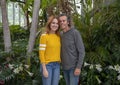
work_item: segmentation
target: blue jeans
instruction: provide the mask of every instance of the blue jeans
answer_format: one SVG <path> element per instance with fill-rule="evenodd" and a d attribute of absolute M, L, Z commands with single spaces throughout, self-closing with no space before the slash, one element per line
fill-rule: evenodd
<path fill-rule="evenodd" d="M 56 62 L 50 62 L 52 63 L 48 63 L 46 66 L 48 73 L 48 77 L 46 79 L 43 75 L 42 69 L 42 65 L 40 68 L 41 68 L 42 76 L 42 81 L 43 85 L 58 85 L 59 84 L 60 74 L 60 63 Z"/>
<path fill-rule="evenodd" d="M 63 70 L 64 77 L 66 82 L 66 85 L 78 85 L 79 80 L 79 76 L 75 76 L 74 73 L 74 69 L 70 69 L 68 70 Z"/>

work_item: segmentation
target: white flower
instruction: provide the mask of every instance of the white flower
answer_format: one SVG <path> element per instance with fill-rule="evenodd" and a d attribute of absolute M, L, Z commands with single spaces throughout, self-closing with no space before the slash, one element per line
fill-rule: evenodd
<path fill-rule="evenodd" d="M 14 65 L 12 64 L 8 64 L 8 67 L 11 69 L 15 68 L 14 67 Z"/>
<path fill-rule="evenodd" d="M 16 74 L 17 74 L 21 71 L 17 68 L 12 71 Z"/>
<path fill-rule="evenodd" d="M 60 75 L 60 79 L 64 78 L 62 77 L 64 76 Z"/>
<path fill-rule="evenodd" d="M 91 64 L 89 68 L 89 69 L 93 69 L 93 65 Z"/>
<path fill-rule="evenodd" d="M 120 66 L 118 64 L 114 66 L 115 70 L 119 72 L 120 74 Z"/>
<path fill-rule="evenodd" d="M 97 75 L 96 78 L 99 84 L 101 83 L 101 81 L 98 77 Z"/>
<path fill-rule="evenodd" d="M 28 69 L 30 66 L 28 65 L 23 65 Z"/>
<path fill-rule="evenodd" d="M 102 70 L 101 66 L 102 67 L 99 63 L 97 66 L 96 64 L 96 68 L 100 73 Z"/>
<path fill-rule="evenodd" d="M 120 75 L 120 68 L 118 72 Z"/>
<path fill-rule="evenodd" d="M 109 66 L 108 69 L 113 69 L 114 71 L 114 67 L 113 66 Z"/>
<path fill-rule="evenodd" d="M 90 65 L 89 63 L 85 62 L 84 63 L 84 67 Z"/>
<path fill-rule="evenodd" d="M 30 75 L 28 76 L 33 76 L 33 73 L 30 72 L 26 70 L 26 72 Z"/>
<path fill-rule="evenodd" d="M 118 80 L 120 80 L 120 73 L 117 77 Z"/>
<path fill-rule="evenodd" d="M 21 71 L 23 71 L 23 66 L 21 65 L 17 68 Z"/>

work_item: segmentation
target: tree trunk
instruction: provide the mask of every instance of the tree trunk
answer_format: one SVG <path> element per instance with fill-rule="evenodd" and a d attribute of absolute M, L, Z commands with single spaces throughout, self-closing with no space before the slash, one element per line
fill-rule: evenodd
<path fill-rule="evenodd" d="M 36 32 L 38 24 L 39 8 L 40 8 L 40 0 L 34 0 L 34 5 L 33 12 L 32 16 L 33 16 L 32 20 L 32 24 L 30 30 L 30 34 L 28 46 L 27 54 L 31 53 L 33 50 L 34 45 L 36 37 Z"/>
<path fill-rule="evenodd" d="M 4 43 L 5 47 L 4 47 L 6 52 L 10 52 L 11 50 L 11 40 L 9 26 L 8 19 L 6 5 L 6 0 L 0 0 L 1 7 L 2 15 L 2 19 L 3 31 Z"/>

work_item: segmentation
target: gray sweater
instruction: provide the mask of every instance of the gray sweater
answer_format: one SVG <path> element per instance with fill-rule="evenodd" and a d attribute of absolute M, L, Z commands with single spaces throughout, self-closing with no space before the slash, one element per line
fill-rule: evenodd
<path fill-rule="evenodd" d="M 81 69 L 85 54 L 85 51 L 82 39 L 80 34 L 79 31 L 73 28 L 72 28 L 66 32 L 62 32 L 61 35 L 61 46 L 62 44 L 61 49 L 61 57 L 62 67 L 64 70 L 68 70 L 74 68 L 79 68 Z"/>

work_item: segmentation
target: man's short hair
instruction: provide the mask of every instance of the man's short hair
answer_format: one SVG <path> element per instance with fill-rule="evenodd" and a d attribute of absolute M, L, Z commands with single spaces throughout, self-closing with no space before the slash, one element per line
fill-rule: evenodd
<path fill-rule="evenodd" d="M 70 15 L 68 15 L 64 13 L 63 13 L 59 15 L 59 17 L 66 16 L 67 18 L 68 23 L 69 21 L 69 25 L 71 28 L 72 22 Z"/>

